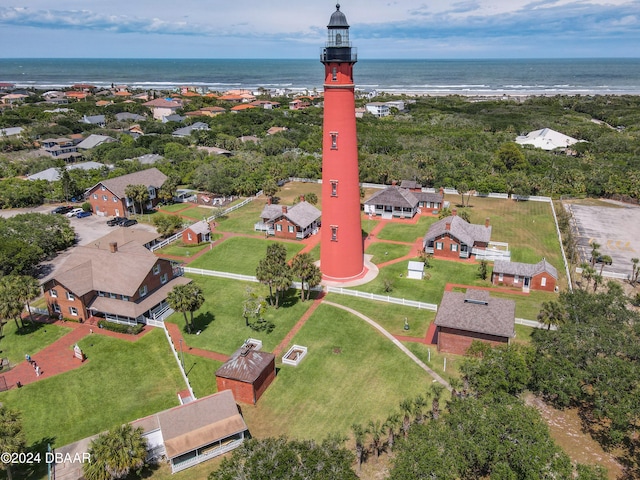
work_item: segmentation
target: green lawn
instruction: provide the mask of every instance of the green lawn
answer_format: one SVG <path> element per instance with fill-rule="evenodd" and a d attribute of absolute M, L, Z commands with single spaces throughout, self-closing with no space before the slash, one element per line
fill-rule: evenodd
<path fill-rule="evenodd" d="M 415 224 L 399 223 L 389 223 L 378 233 L 377 237 L 384 240 L 398 241 L 412 244 L 419 238 L 423 238 L 428 230 L 430 225 L 438 221 L 438 217 L 420 217 Z"/>
<path fill-rule="evenodd" d="M 310 193 L 315 193 L 318 199 L 318 207 L 319 209 L 322 197 L 321 193 L 322 185 L 318 183 L 310 183 L 288 182 L 281 187 L 276 194 L 279 199 L 279 203 L 285 205 L 292 205 L 295 200 L 299 199 L 300 195 L 306 195 Z"/>
<path fill-rule="evenodd" d="M 390 243 L 377 242 L 372 244 L 367 248 L 365 253 L 373 255 L 372 261 L 375 265 L 408 255 L 411 250 L 411 246 L 407 245 L 402 245 Z"/>
<path fill-rule="evenodd" d="M 179 211 L 179 216 L 183 217 L 198 221 L 202 220 L 211 216 L 214 214 L 215 210 L 211 208 L 201 207 L 195 206 L 185 210 Z"/>
<path fill-rule="evenodd" d="M 352 308 L 364 314 L 379 324 L 389 332 L 394 335 L 398 335 L 409 336 L 419 338 L 424 338 L 431 322 L 435 320 L 436 312 L 366 299 L 333 293 L 329 293 L 326 298 L 330 301 Z M 410 330 L 404 331 L 404 319 L 406 318 L 410 326 Z"/>
<path fill-rule="evenodd" d="M 190 384 L 196 397 L 200 398 L 217 392 L 215 373 L 218 368 L 223 364 L 220 362 L 183 352 L 185 368 Z"/>
<path fill-rule="evenodd" d="M 260 222 L 260 215 L 266 203 L 266 197 L 261 197 L 257 199 L 225 216 L 216 218 L 217 230 L 224 232 L 230 232 L 248 234 L 259 234 L 262 232 L 256 232 L 254 228 L 255 223 Z"/>
<path fill-rule="evenodd" d="M 290 259 L 302 249 L 304 245 L 300 243 L 288 242 L 276 242 L 272 240 L 266 240 L 259 238 L 233 237 L 215 245 L 213 249 L 192 262 L 189 266 L 192 267 L 249 275 L 255 275 L 257 265 L 261 259 L 265 257 L 268 244 L 280 243 L 286 247 L 287 251 L 287 259 Z"/>
<path fill-rule="evenodd" d="M 308 354 L 297 367 L 282 365 L 274 382 L 260 399 L 256 407 L 243 408 L 243 413 L 253 435 L 257 437 L 285 435 L 295 438 L 310 438 L 319 440 L 331 433 L 337 433 L 347 436 L 351 433 L 350 427 L 354 422 L 366 424 L 370 420 L 384 421 L 391 412 L 398 411 L 401 400 L 427 391 L 432 379 L 395 346 L 362 320 L 342 310 L 326 305 L 321 305 L 294 338 L 293 343 L 308 347 Z"/>
<path fill-rule="evenodd" d="M 71 330 L 70 328 L 40 323 L 31 324 L 28 317 L 23 320 L 25 326 L 21 329 L 17 329 L 14 321 L 9 321 L 4 327 L 3 333 L 4 337 L 0 341 L 0 356 L 3 358 L 8 358 L 12 365 L 14 365 L 25 360 L 25 354 L 33 355 L 55 341 L 62 337 Z"/>
<path fill-rule="evenodd" d="M 162 330 L 156 329 L 133 343 L 100 335 L 88 336 L 78 343 L 89 359 L 80 368 L 15 389 L 0 394 L 0 402 L 21 412 L 27 443 L 42 442 L 58 447 L 100 432 L 121 424 L 177 405 L 177 392 L 186 388 Z"/>
<path fill-rule="evenodd" d="M 176 203 L 169 205 L 164 205 L 158 209 L 162 212 L 169 212 L 174 213 L 191 208 L 192 204 L 188 203 Z"/>
<path fill-rule="evenodd" d="M 197 244 L 185 244 L 181 241 L 177 241 L 155 252 L 160 255 L 169 255 L 183 257 L 187 258 L 193 256 L 202 250 L 211 246 L 209 242 Z M 219 239 L 223 236 L 220 234 L 211 234 L 211 236 L 214 241 Z"/>
<path fill-rule="evenodd" d="M 243 282 L 220 278 L 189 275 L 201 287 L 205 300 L 204 305 L 195 313 L 194 320 L 196 331 L 191 334 L 186 333 L 183 314 L 175 313 L 166 321 L 178 324 L 181 328 L 187 345 L 229 355 L 239 348 L 246 339 L 251 337 L 262 340 L 264 350 L 271 351 L 278 345 L 303 314 L 311 305 L 311 301 L 301 302 L 296 291 L 290 290 L 283 306 L 277 309 L 269 306 L 264 315 L 265 319 L 271 321 L 276 327 L 271 333 L 256 331 L 245 325 L 242 307 L 247 287 L 265 297 L 269 294 L 267 287 L 257 283 Z M 200 329 L 200 335 L 195 334 Z"/>
<path fill-rule="evenodd" d="M 477 275 L 478 265 L 442 260 L 431 259 L 430 262 L 431 268 L 425 268 L 425 279 L 421 280 L 410 279 L 406 278 L 408 267 L 408 261 L 399 262 L 382 268 L 378 276 L 372 281 L 367 284 L 356 287 L 354 289 L 382 295 L 387 295 L 430 303 L 440 303 L 446 283 L 459 283 L 467 285 L 490 286 L 489 281 L 483 281 Z M 389 293 L 385 291 L 384 282 L 385 278 L 392 282 L 392 289 Z"/>

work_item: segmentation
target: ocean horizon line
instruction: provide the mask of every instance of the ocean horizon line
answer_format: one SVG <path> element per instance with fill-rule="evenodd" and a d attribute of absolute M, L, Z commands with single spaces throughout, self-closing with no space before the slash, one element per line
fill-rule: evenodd
<path fill-rule="evenodd" d="M 396 58 L 370 57 L 362 58 L 361 55 L 357 62 L 366 61 L 403 62 L 410 61 L 434 61 L 438 62 L 443 61 L 458 61 L 463 62 L 486 61 L 564 61 L 569 60 L 602 61 L 636 60 L 640 61 L 640 56 L 633 57 L 629 56 L 613 57 L 498 57 L 470 57 L 466 58 L 432 57 L 424 58 L 418 57 Z M 136 57 L 132 56 L 120 57 L 62 57 L 0 57 L 0 61 L 29 60 L 47 61 L 54 60 L 143 60 L 184 60 L 191 61 L 195 60 L 210 61 L 225 60 L 244 61 L 309 61 L 320 62 L 317 58 L 302 57 L 292 58 L 264 57 L 247 58 L 235 57 Z"/>

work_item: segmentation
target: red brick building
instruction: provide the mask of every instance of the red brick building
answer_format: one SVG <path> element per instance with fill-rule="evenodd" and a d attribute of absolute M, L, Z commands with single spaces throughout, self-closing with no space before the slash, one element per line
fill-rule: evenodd
<path fill-rule="evenodd" d="M 445 292 L 435 320 L 438 351 L 463 355 L 475 339 L 493 345 L 508 344 L 511 338 L 515 337 L 515 301 L 491 297 L 487 291 L 468 289 L 466 293 L 456 292 Z"/>
<path fill-rule="evenodd" d="M 211 237 L 210 225 L 204 221 L 200 221 L 186 228 L 182 234 L 182 240 L 184 244 L 196 244 L 204 242 L 209 242 Z"/>
<path fill-rule="evenodd" d="M 321 223 L 320 218 L 322 213 L 316 207 L 305 201 L 302 197 L 300 202 L 292 206 L 267 204 L 264 208 L 261 214 L 261 221 L 255 225 L 255 229 L 267 232 L 268 235 L 272 235 L 279 238 L 296 239 L 303 239 L 316 232 Z"/>
<path fill-rule="evenodd" d="M 93 212 L 97 215 L 102 216 L 117 216 L 126 217 L 130 214 L 133 214 L 140 207 L 126 196 L 126 188 L 130 185 L 142 185 L 146 186 L 149 192 L 149 201 L 143 206 L 148 210 L 154 208 L 159 201 L 157 193 L 158 189 L 163 185 L 167 178 L 162 172 L 155 168 L 151 168 L 130 174 L 102 181 L 97 184 L 89 190 L 87 200 L 91 204 Z"/>
<path fill-rule="evenodd" d="M 455 209 L 452 216 L 446 217 L 431 225 L 423 240 L 423 246 L 426 253 L 431 253 L 437 258 L 448 258 L 452 259 L 463 258 L 469 258 L 474 252 L 474 250 L 485 250 L 490 241 L 492 228 L 487 217 L 484 225 L 471 224 L 456 215 Z"/>
<path fill-rule="evenodd" d="M 499 260 L 495 260 L 491 278 L 493 285 L 502 285 L 520 288 L 526 293 L 531 289 L 551 292 L 555 290 L 558 278 L 558 273 L 556 268 L 543 259 L 536 264 L 531 264 Z"/>
<path fill-rule="evenodd" d="M 255 350 L 252 345 L 245 345 L 233 354 L 230 359 L 215 372 L 218 391 L 231 390 L 236 400 L 244 403 L 255 404 L 275 378 L 275 356 L 270 353 Z"/>
<path fill-rule="evenodd" d="M 91 317 L 103 318 L 118 323 L 128 324 L 145 323 L 148 318 L 162 319 L 170 313 L 166 300 L 167 294 L 174 286 L 188 284 L 191 280 L 181 276 L 181 270 L 170 261 L 158 258 L 140 242 L 133 239 L 127 239 L 121 242 L 100 239 L 88 245 L 76 247 L 53 278 L 44 282 L 43 287 L 48 310 L 52 316 L 60 316 L 84 322 Z M 122 230 L 128 230 L 123 227 L 117 227 Z"/>

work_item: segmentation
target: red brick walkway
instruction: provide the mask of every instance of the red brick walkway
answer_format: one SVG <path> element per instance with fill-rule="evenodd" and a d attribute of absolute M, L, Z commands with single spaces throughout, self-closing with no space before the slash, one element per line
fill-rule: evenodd
<path fill-rule="evenodd" d="M 40 377 L 36 376 L 34 367 L 24 360 L 3 375 L 9 388 L 15 387 L 18 381 L 23 385 L 54 376 L 80 367 L 84 363 L 73 356 L 73 346 L 88 335 L 103 335 L 130 341 L 136 341 L 150 331 L 150 328 L 146 328 L 139 334 L 134 336 L 114 332 L 87 324 L 56 321 L 55 325 L 71 328 L 73 330 L 37 353 L 25 352 L 31 354 L 31 358 L 41 368 Z M 90 358 L 84 362 L 89 362 Z"/>
<path fill-rule="evenodd" d="M 179 325 L 165 321 L 165 326 L 167 329 L 175 347 L 179 348 L 181 338 L 186 353 L 193 354 L 205 358 L 213 359 L 217 361 L 226 362 L 230 356 L 219 353 L 188 346 L 184 340 Z"/>
<path fill-rule="evenodd" d="M 325 295 L 323 290 L 319 295 L 313 302 L 311 306 L 302 316 L 299 320 L 275 349 L 274 349 L 273 353 L 276 357 L 280 355 L 285 348 L 286 348 L 293 338 L 298 332 L 323 301 Z"/>

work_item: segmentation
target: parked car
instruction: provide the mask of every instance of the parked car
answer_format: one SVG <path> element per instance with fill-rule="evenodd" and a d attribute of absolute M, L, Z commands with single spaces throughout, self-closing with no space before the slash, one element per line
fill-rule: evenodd
<path fill-rule="evenodd" d="M 119 225 L 126 221 L 128 219 L 124 217 L 114 217 L 106 222 L 107 225 L 110 226 L 114 226 Z"/>
<path fill-rule="evenodd" d="M 128 219 L 126 220 L 120 224 L 120 225 L 124 227 L 128 227 L 134 225 L 138 223 L 137 220 L 133 219 Z"/>
<path fill-rule="evenodd" d="M 59 206 L 53 209 L 51 213 L 54 214 L 65 214 L 71 211 L 74 207 L 66 205 L 64 206 Z"/>
<path fill-rule="evenodd" d="M 73 217 L 77 216 L 77 214 L 82 212 L 85 211 L 81 208 L 73 208 L 73 209 L 66 213 L 66 216 L 70 218 Z"/>
<path fill-rule="evenodd" d="M 596 258 L 594 263 L 599 264 L 612 265 L 612 261 L 610 257 L 600 256 L 596 257 Z M 593 256 L 592 259 L 593 261 Z"/>
<path fill-rule="evenodd" d="M 83 212 L 79 212 L 76 216 L 78 218 L 82 218 L 87 217 L 92 215 L 92 213 L 88 211 L 81 211 Z"/>

